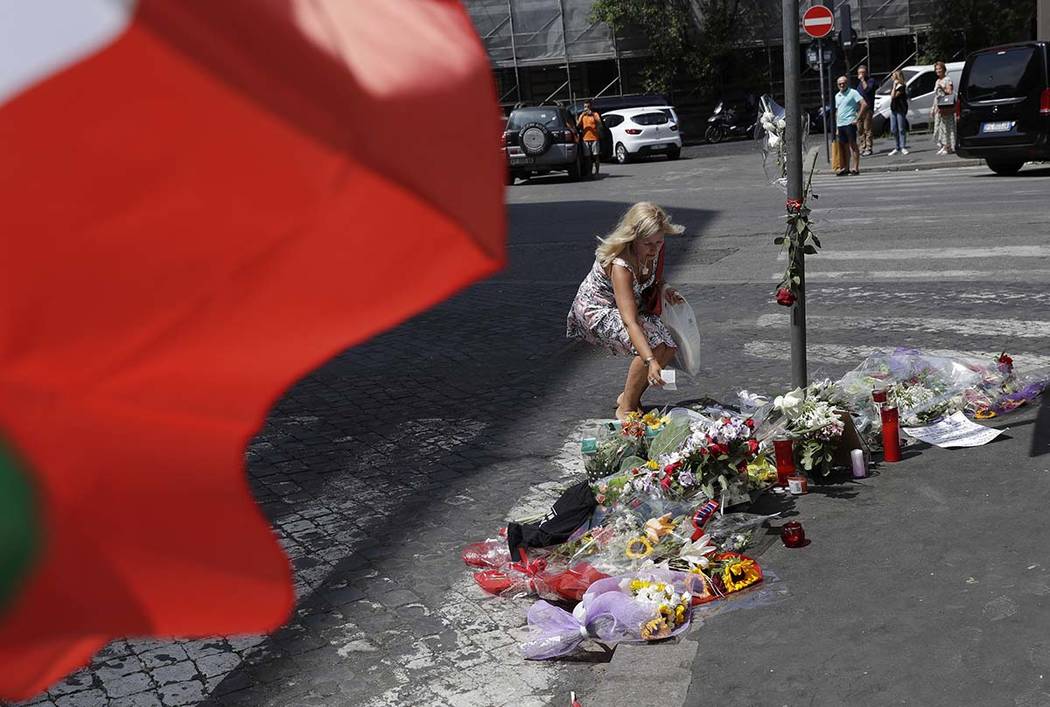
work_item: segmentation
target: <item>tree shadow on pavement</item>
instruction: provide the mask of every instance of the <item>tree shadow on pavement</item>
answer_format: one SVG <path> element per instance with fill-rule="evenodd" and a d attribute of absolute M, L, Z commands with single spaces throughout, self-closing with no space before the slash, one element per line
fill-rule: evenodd
<path fill-rule="evenodd" d="M 405 662 L 421 651 L 440 669 L 456 672 L 441 656 L 471 649 L 460 644 L 460 635 L 521 628 L 496 624 L 455 590 L 466 574 L 459 555 L 463 545 L 493 534 L 515 502 L 538 482 L 559 480 L 550 460 L 581 418 L 602 417 L 622 383 L 623 362 L 593 355 L 587 347 L 565 346 L 565 316 L 577 288 L 592 264 L 596 234 L 611 229 L 629 204 L 613 200 L 509 204 L 508 269 L 398 327 L 340 355 L 299 382 L 279 401 L 246 453 L 252 488 L 295 568 L 298 601 L 294 615 L 219 680 L 203 705 L 299 704 L 325 684 L 333 703 L 362 704 L 384 692 L 404 686 Z M 669 258 L 686 258 L 715 212 L 677 208 L 673 216 L 692 236 L 673 243 Z M 450 619 L 449 601 L 467 602 L 464 616 Z M 616 376 L 603 374 L 614 363 Z"/>

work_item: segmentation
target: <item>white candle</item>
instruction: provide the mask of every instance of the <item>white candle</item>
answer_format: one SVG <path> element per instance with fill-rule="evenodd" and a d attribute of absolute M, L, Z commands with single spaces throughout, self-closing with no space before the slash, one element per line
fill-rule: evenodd
<path fill-rule="evenodd" d="M 675 369 L 661 369 L 661 377 L 664 382 L 663 389 L 669 391 L 677 390 L 676 383 L 676 373 Z"/>
<path fill-rule="evenodd" d="M 867 470 L 863 450 L 859 449 L 854 449 L 851 451 L 852 471 L 853 478 L 865 478 L 867 475 Z"/>

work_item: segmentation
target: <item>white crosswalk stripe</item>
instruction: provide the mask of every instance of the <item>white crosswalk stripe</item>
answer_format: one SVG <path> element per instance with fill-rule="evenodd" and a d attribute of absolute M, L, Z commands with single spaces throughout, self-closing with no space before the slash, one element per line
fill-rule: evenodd
<path fill-rule="evenodd" d="M 857 365 L 876 349 L 892 350 L 893 345 L 881 347 L 870 345 L 810 343 L 807 346 L 807 357 L 808 361 L 838 364 Z M 787 341 L 756 340 L 748 342 L 744 345 L 744 353 L 752 357 L 769 360 L 788 360 L 790 356 L 790 345 Z M 1050 367 L 1050 355 L 1010 350 L 1015 366 L 1020 372 Z M 970 358 L 981 361 L 993 361 L 1001 352 L 936 349 L 928 349 L 922 348 L 923 352 L 935 356 L 958 357 Z"/>
<path fill-rule="evenodd" d="M 811 330 L 891 331 L 938 334 L 955 334 L 972 336 L 1001 337 L 1005 339 L 1028 338 L 1050 338 L 1050 321 L 978 318 L 888 317 L 818 316 L 808 315 L 807 324 Z M 790 316 L 786 312 L 782 314 L 766 314 L 759 317 L 757 323 L 758 328 L 778 328 L 787 331 Z"/>
<path fill-rule="evenodd" d="M 827 271 L 815 270 L 811 261 L 807 260 L 806 281 L 846 281 L 859 282 L 872 281 L 915 280 L 935 282 L 943 281 L 1011 281 L 1020 279 L 1029 280 L 1050 276 L 1050 269 L 1029 269 L 1009 271 L 998 270 L 901 270 Z M 775 282 L 781 279 L 783 273 L 774 273 L 769 279 Z"/>
<path fill-rule="evenodd" d="M 902 260 L 909 261 L 961 259 L 979 259 L 1003 257 L 1043 258 L 1050 257 L 1050 246 L 1034 245 L 1015 246 L 969 247 L 917 248 L 900 248 L 889 251 L 883 250 L 829 250 L 821 252 L 817 257 L 820 261 L 837 260 Z M 786 260 L 786 252 L 781 252 L 778 256 L 778 260 Z"/>

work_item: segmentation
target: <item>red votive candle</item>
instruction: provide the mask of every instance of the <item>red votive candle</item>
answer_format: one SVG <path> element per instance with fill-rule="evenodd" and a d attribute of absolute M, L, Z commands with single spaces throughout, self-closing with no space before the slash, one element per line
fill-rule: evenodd
<path fill-rule="evenodd" d="M 778 438 L 774 440 L 774 449 L 778 480 L 777 485 L 785 488 L 788 484 L 788 478 L 796 473 L 796 469 L 793 452 L 793 440 L 789 438 Z"/>
<path fill-rule="evenodd" d="M 801 524 L 796 521 L 791 521 L 784 524 L 781 528 L 781 537 L 782 541 L 786 547 L 793 548 L 802 547 L 805 542 L 805 533 Z"/>
<path fill-rule="evenodd" d="M 883 456 L 884 462 L 899 462 L 901 458 L 901 453 L 899 431 L 899 412 L 897 406 L 885 405 L 881 408 L 882 430 Z"/>
<path fill-rule="evenodd" d="M 872 391 L 872 400 L 876 403 L 881 405 L 887 402 L 887 390 L 884 388 L 874 388 Z"/>

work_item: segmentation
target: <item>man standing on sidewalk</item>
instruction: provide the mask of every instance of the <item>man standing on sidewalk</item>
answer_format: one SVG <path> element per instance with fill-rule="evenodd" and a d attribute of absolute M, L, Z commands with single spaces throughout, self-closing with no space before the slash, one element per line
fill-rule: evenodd
<path fill-rule="evenodd" d="M 866 65 L 861 64 L 857 70 L 857 89 L 869 108 L 868 112 L 863 110 L 858 122 L 859 140 L 859 147 L 863 156 L 869 156 L 873 154 L 873 111 L 875 104 L 875 95 L 878 85 L 876 80 L 869 77 Z"/>
<path fill-rule="evenodd" d="M 600 153 L 599 128 L 602 122 L 600 115 L 592 109 L 590 101 L 585 101 L 583 110 L 577 120 L 577 126 L 582 133 L 582 141 L 581 146 L 588 161 L 588 174 L 599 174 Z"/>
<path fill-rule="evenodd" d="M 849 87 L 847 76 L 843 75 L 836 80 L 839 91 L 835 96 L 836 138 L 841 148 L 849 147 L 849 151 L 845 157 L 845 167 L 837 172 L 837 176 L 844 176 L 848 174 L 859 175 L 860 157 L 860 152 L 857 141 L 858 132 L 857 125 L 863 117 L 869 106 L 858 91 Z M 850 160 L 851 156 L 856 165 L 854 169 L 850 170 Z"/>

